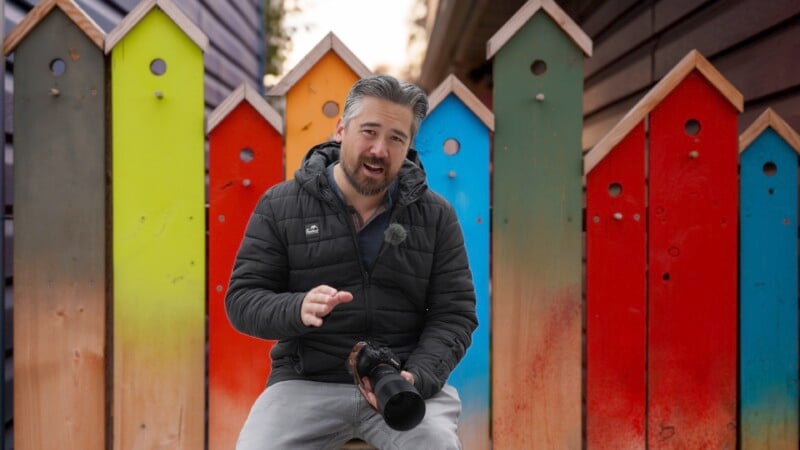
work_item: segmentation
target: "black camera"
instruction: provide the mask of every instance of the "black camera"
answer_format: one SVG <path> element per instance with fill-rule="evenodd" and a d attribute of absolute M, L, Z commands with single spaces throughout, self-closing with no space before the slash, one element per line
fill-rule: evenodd
<path fill-rule="evenodd" d="M 386 423 L 392 428 L 399 431 L 407 431 L 418 425 L 425 416 L 425 403 L 421 396 L 414 386 L 400 376 L 401 365 L 398 359 L 388 347 L 377 347 L 362 341 L 355 345 L 346 363 L 348 372 L 353 375 L 356 385 L 362 385 L 361 378 L 365 376 L 369 378 L 371 387 L 377 399 L 378 412 L 382 415 Z"/>

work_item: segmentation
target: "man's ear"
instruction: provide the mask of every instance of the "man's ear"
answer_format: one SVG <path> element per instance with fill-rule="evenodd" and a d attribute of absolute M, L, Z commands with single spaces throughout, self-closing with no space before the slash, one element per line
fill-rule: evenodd
<path fill-rule="evenodd" d="M 337 121 L 335 129 L 334 140 L 337 142 L 341 143 L 343 135 L 344 129 L 343 125 L 342 120 L 340 117 Z"/>

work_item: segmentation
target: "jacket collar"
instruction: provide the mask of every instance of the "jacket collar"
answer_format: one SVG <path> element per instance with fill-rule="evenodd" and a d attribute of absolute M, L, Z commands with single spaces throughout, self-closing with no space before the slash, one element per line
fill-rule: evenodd
<path fill-rule="evenodd" d="M 330 201 L 335 201 L 335 196 L 328 182 L 325 172 L 327 167 L 332 163 L 339 160 L 340 152 L 340 143 L 330 141 L 316 146 L 310 149 L 304 158 L 301 168 L 295 172 L 295 178 L 301 186 L 312 194 Z M 425 173 L 417 153 L 414 149 L 409 149 L 408 154 L 398 174 L 398 203 L 404 205 L 414 202 L 424 193 L 427 188 Z"/>

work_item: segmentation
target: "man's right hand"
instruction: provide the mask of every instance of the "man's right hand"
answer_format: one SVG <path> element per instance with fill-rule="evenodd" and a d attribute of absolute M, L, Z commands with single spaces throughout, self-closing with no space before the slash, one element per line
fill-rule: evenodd
<path fill-rule="evenodd" d="M 301 319 L 304 325 L 309 326 L 318 327 L 322 326 L 323 320 L 337 305 L 352 301 L 353 296 L 350 292 L 344 291 L 339 291 L 327 285 L 321 285 L 314 288 L 307 293 L 303 300 L 301 308 Z"/>

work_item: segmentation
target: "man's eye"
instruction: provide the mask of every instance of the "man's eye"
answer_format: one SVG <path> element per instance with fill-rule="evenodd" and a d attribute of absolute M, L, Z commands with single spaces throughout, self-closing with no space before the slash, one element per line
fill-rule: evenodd
<path fill-rule="evenodd" d="M 367 129 L 365 129 L 361 131 L 368 136 L 374 136 L 376 134 L 374 130 Z"/>
<path fill-rule="evenodd" d="M 392 136 L 392 140 L 399 143 L 404 143 L 404 139 L 402 137 L 398 136 Z"/>

